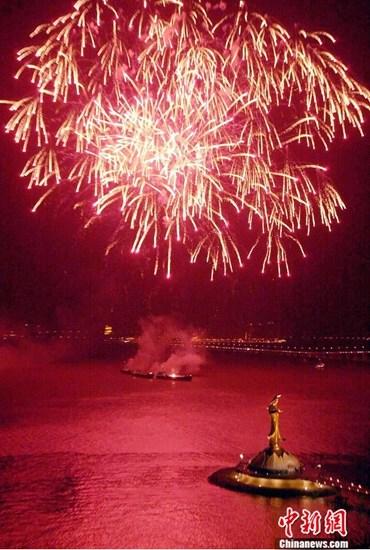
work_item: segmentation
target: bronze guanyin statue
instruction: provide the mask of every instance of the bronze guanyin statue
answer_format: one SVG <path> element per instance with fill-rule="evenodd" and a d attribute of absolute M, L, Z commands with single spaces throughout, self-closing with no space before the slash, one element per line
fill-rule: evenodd
<path fill-rule="evenodd" d="M 268 406 L 268 410 L 271 420 L 271 425 L 270 432 L 268 436 L 269 446 L 250 460 L 247 467 L 249 472 L 270 477 L 287 478 L 297 478 L 301 470 L 301 465 L 297 457 L 285 450 L 281 445 L 282 437 L 280 432 L 279 419 L 281 411 L 278 406 L 279 400 L 282 394 L 277 394 L 272 400 Z"/>
<path fill-rule="evenodd" d="M 270 449 L 277 452 L 281 450 L 280 442 L 283 438 L 281 436 L 279 426 L 279 416 L 282 411 L 278 408 L 278 404 L 281 394 L 277 394 L 270 403 L 268 407 L 268 411 L 270 415 L 271 419 L 271 425 L 270 434 L 268 435 L 269 445 Z"/>
<path fill-rule="evenodd" d="M 241 460 L 235 467 L 223 468 L 210 475 L 208 479 L 211 483 L 232 489 L 271 496 L 289 497 L 294 496 L 308 496 L 315 497 L 329 496 L 336 494 L 336 490 L 331 486 L 309 479 L 301 479 L 300 474 L 302 467 L 297 457 L 285 450 L 281 445 L 283 438 L 280 432 L 279 420 L 281 411 L 278 405 L 281 395 L 277 394 L 269 404 L 268 411 L 271 421 L 270 433 L 268 437 L 269 446 L 259 453 L 249 461 L 245 459 L 244 455 L 240 455 Z"/>

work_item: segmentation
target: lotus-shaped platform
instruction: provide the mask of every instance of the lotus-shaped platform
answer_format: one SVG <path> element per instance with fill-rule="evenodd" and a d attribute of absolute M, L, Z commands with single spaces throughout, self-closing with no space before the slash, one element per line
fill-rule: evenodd
<path fill-rule="evenodd" d="M 270 496 L 284 497 L 299 496 L 319 497 L 335 495 L 336 491 L 333 487 L 313 481 L 299 478 L 293 479 L 289 479 L 260 477 L 246 473 L 242 473 L 236 468 L 224 468 L 217 471 L 208 478 L 210 482 L 223 487 L 240 491 Z"/>

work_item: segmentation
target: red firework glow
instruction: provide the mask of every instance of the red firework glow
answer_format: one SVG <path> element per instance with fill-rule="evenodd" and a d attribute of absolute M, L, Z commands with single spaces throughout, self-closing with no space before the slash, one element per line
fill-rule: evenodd
<path fill-rule="evenodd" d="M 314 161 L 298 161 L 316 148 L 328 150 L 338 131 L 345 137 L 351 125 L 362 134 L 363 112 L 370 108 L 370 92 L 350 77 L 344 64 L 325 48 L 335 40 L 328 33 L 299 30 L 291 34 L 277 22 L 248 11 L 243 1 L 233 14 L 199 1 L 166 0 L 137 2 L 133 11 L 120 0 L 78 0 L 70 13 L 37 28 L 31 35 L 35 42 L 18 52 L 20 68 L 15 76 L 30 79 L 36 92 L 30 97 L 8 102 L 13 113 L 6 127 L 31 155 L 21 174 L 29 179 L 29 185 L 44 188 L 33 210 L 54 190 L 71 181 L 78 196 L 76 204 L 94 205 L 86 226 L 100 213 L 120 212 L 117 230 L 106 251 L 122 243 L 136 253 L 149 248 L 154 250 L 154 272 L 164 269 L 170 277 L 174 242 L 183 243 L 193 263 L 201 256 L 210 264 L 211 278 L 220 267 L 225 274 L 248 258 L 259 245 L 265 248 L 262 272 L 268 264 L 276 264 L 279 275 L 285 270 L 288 275 L 287 244 L 293 241 L 304 255 L 300 239 L 303 229 L 308 234 L 318 221 L 329 229 L 344 204 L 327 176 L 325 168 Z M 243 222 L 252 237 L 249 245 L 239 231 Z"/>

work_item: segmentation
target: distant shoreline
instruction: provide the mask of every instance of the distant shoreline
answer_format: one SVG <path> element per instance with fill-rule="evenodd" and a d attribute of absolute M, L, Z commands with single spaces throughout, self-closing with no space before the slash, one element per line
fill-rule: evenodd
<path fill-rule="evenodd" d="M 194 349 L 203 349 L 212 352 L 234 353 L 255 356 L 285 357 L 295 359 L 302 359 L 313 362 L 342 360 L 340 361 L 370 362 L 369 338 L 352 336 L 348 337 L 311 337 L 301 338 L 297 337 L 279 338 L 211 338 L 193 336 L 193 345 Z M 134 336 L 127 337 L 113 334 L 108 335 L 82 333 L 81 331 L 41 331 L 31 335 L 21 334 L 12 331 L 9 333 L 0 335 L 0 345 L 7 345 L 16 346 L 30 342 L 41 344 L 55 343 L 77 345 L 91 346 L 96 349 L 108 348 L 117 351 L 124 349 L 136 348 L 137 342 Z M 174 341 L 174 346 L 181 346 L 181 342 Z"/>

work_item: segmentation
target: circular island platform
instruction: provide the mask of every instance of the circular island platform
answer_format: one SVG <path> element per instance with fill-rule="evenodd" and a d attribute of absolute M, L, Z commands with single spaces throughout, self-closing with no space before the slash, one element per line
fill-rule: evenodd
<path fill-rule="evenodd" d="M 259 477 L 238 471 L 237 468 L 229 468 L 220 469 L 209 476 L 208 480 L 212 483 L 219 486 L 239 491 L 262 494 L 268 496 L 288 497 L 291 496 L 303 496 L 318 497 L 335 495 L 337 491 L 331 486 L 309 480 L 297 478 L 298 479 L 281 479 L 275 478 Z"/>

